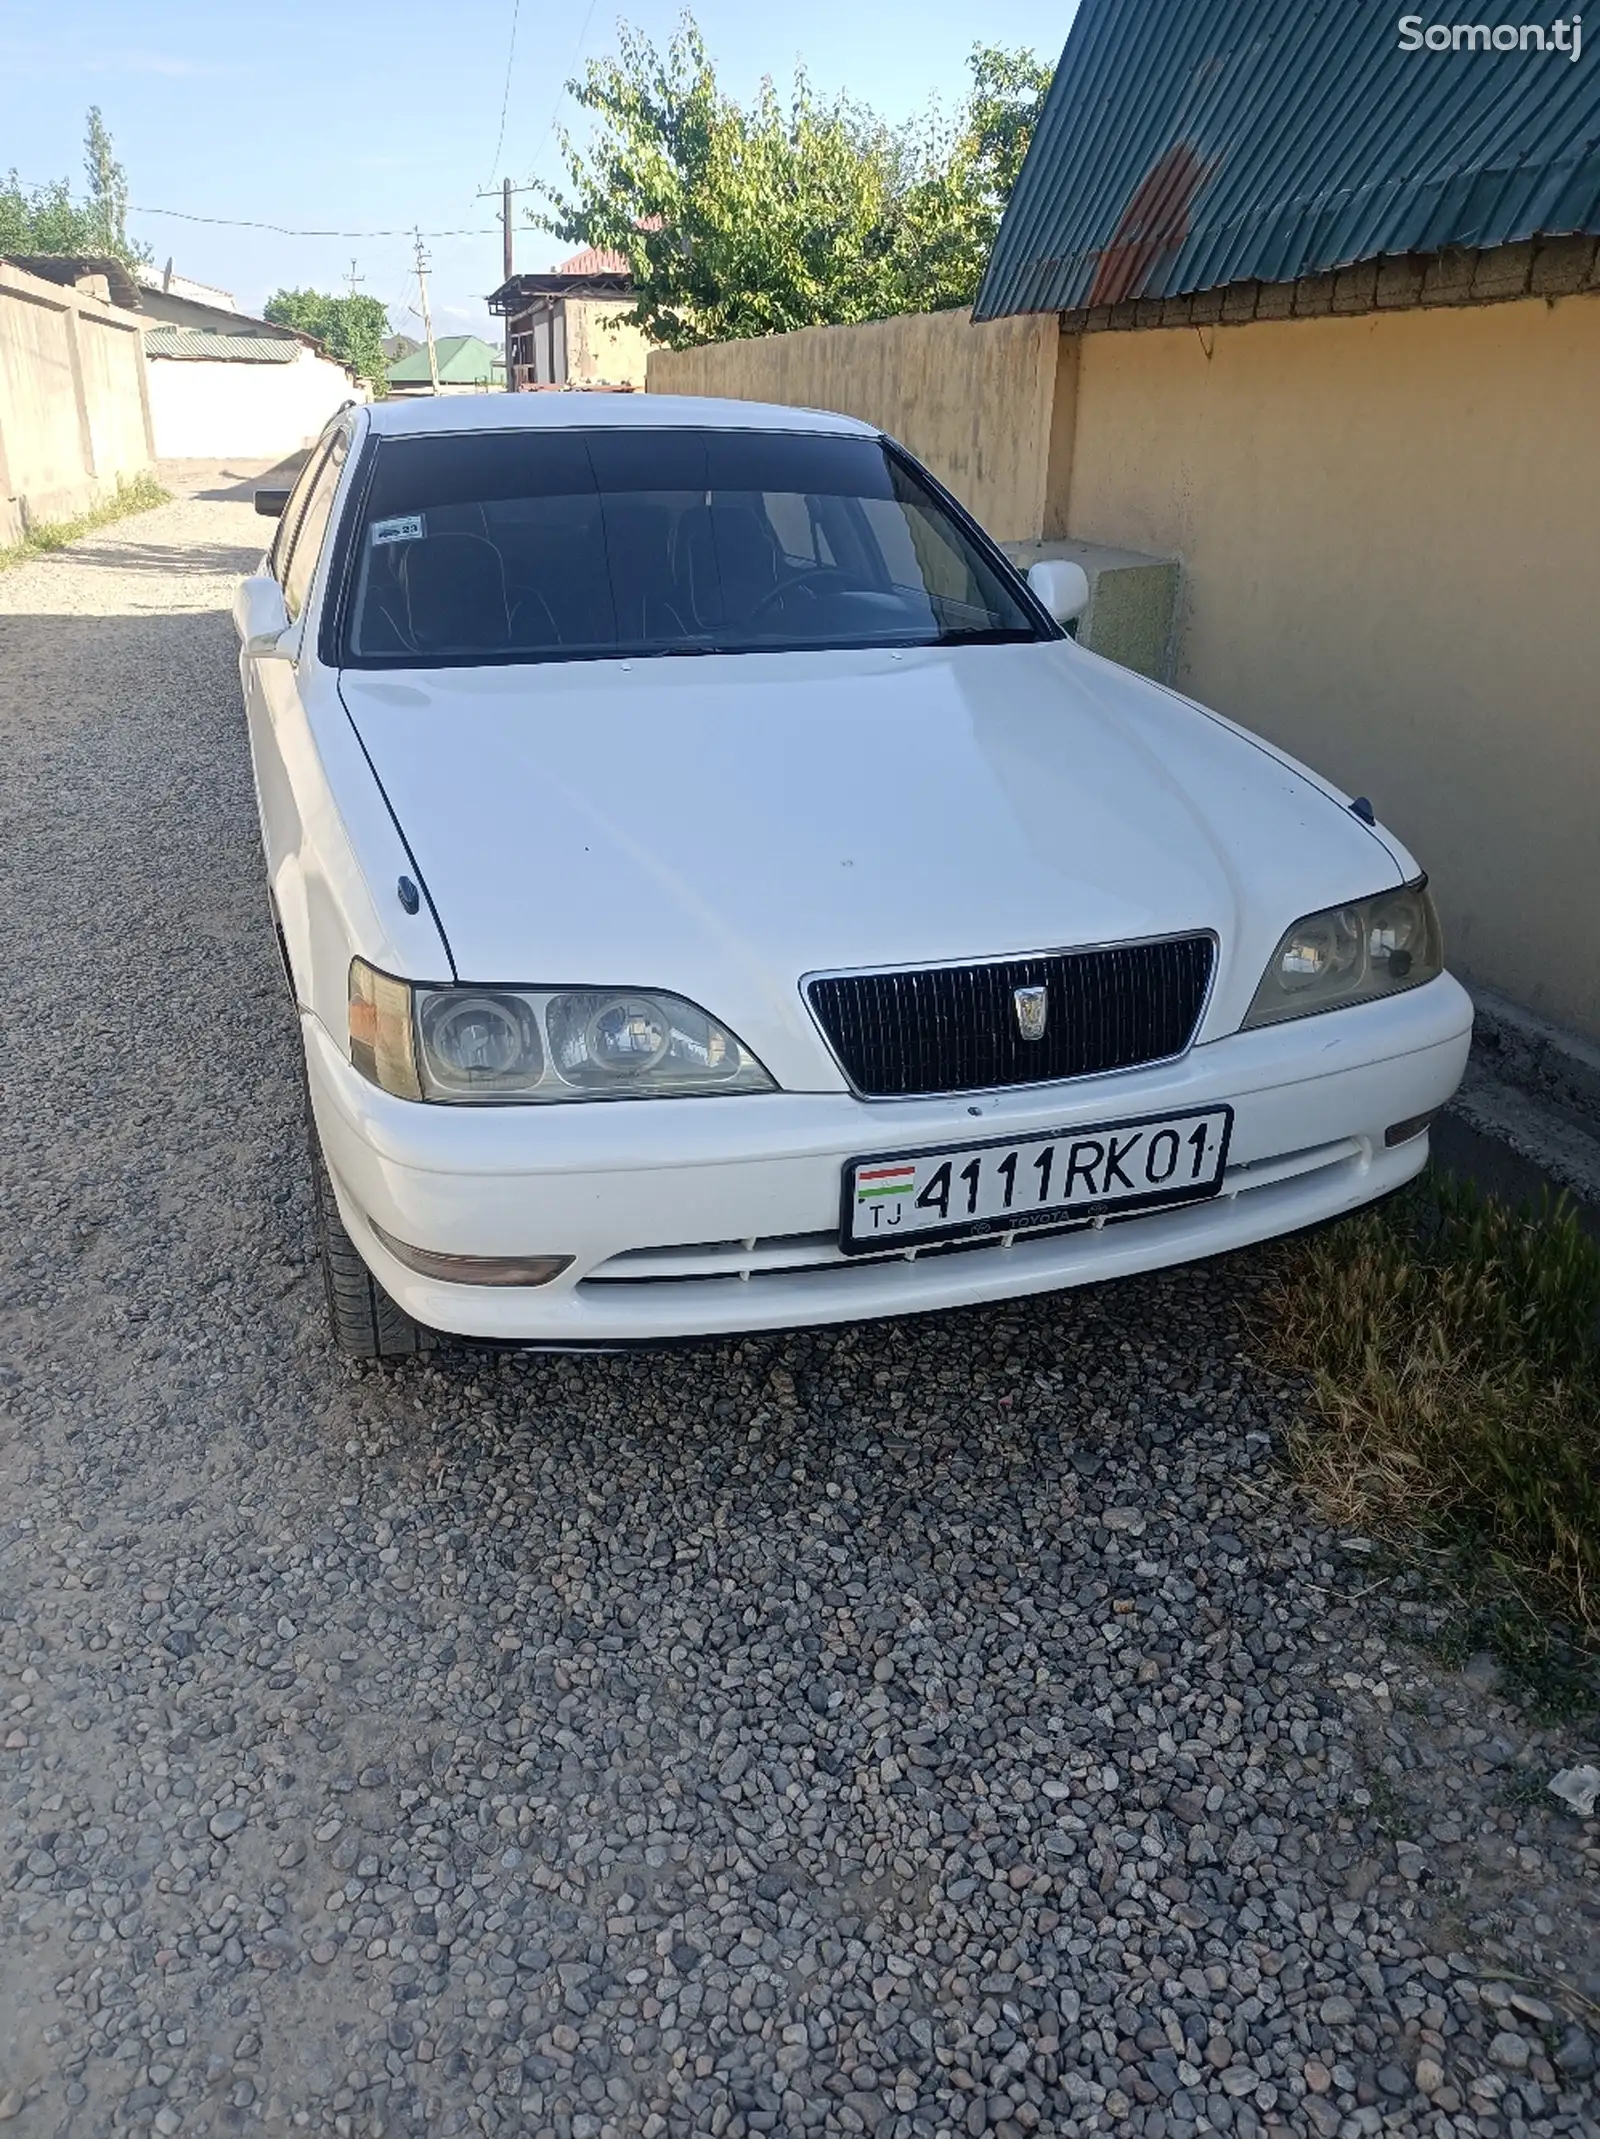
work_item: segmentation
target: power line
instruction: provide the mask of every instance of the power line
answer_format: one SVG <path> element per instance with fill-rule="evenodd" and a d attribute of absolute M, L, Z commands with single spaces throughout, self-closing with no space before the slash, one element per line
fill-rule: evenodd
<path fill-rule="evenodd" d="M 536 162 L 542 154 L 553 132 L 562 100 L 566 93 L 566 82 L 563 81 L 551 110 L 545 131 L 532 160 Z M 580 58 L 595 9 L 596 0 L 589 0 L 569 67 L 575 68 Z"/>
<path fill-rule="evenodd" d="M 501 151 L 504 142 L 513 72 L 521 0 L 513 0 L 510 37 L 497 139 L 493 156 L 490 180 L 499 171 Z"/>
<path fill-rule="evenodd" d="M 283 235 L 314 238 L 364 239 L 400 237 L 410 239 L 417 235 L 413 227 L 367 230 L 299 228 L 263 221 L 205 215 L 166 208 L 129 204 L 126 213 L 160 216 L 213 226 L 257 229 Z M 492 230 L 472 227 L 422 232 L 427 238 L 492 235 Z M 30 194 L 52 191 L 56 182 L 18 181 Z"/>
<path fill-rule="evenodd" d="M 127 213 L 161 216 L 202 224 L 255 229 L 285 235 L 310 238 L 364 239 L 383 238 L 412 238 L 416 235 L 414 229 L 403 228 L 362 230 L 297 228 L 260 221 L 202 215 L 163 208 L 130 205 Z M 433 230 L 421 234 L 429 239 L 468 235 L 493 235 L 493 230 L 475 227 Z"/>

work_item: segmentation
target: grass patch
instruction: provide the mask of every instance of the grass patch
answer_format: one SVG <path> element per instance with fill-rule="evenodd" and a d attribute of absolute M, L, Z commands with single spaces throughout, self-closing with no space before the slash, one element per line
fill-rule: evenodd
<path fill-rule="evenodd" d="M 97 507 L 68 521 L 36 523 L 18 543 L 0 549 L 0 571 L 63 548 L 85 535 L 125 517 L 171 502 L 171 495 L 146 471 L 129 480 L 118 479 L 115 494 Z"/>
<path fill-rule="evenodd" d="M 1430 1172 L 1400 1198 L 1293 1245 L 1263 1300 L 1262 1335 L 1274 1367 L 1310 1378 L 1314 1411 L 1291 1438 L 1295 1465 L 1332 1521 L 1394 1540 L 1421 1539 L 1442 1552 L 1447 1581 L 1467 1595 L 1474 1634 L 1525 1681 L 1542 1676 L 1537 1651 L 1600 1651 L 1600 1252 L 1563 1203 L 1523 1212 Z"/>

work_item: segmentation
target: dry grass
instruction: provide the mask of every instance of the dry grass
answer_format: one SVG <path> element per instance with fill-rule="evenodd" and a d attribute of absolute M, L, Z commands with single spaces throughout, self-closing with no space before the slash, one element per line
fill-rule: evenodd
<path fill-rule="evenodd" d="M 18 543 L 0 549 L 0 572 L 46 553 L 64 548 L 82 536 L 125 517 L 170 502 L 171 495 L 149 473 L 141 473 L 129 481 L 118 479 L 115 495 L 91 511 L 68 521 L 36 523 Z"/>
<path fill-rule="evenodd" d="M 1408 1534 L 1484 1557 L 1529 1607 L 1566 1624 L 1581 1643 L 1600 1646 L 1600 1251 L 1562 1206 L 1526 1214 L 1431 1174 L 1403 1198 L 1294 1245 L 1265 1299 L 1261 1334 L 1276 1368 L 1310 1378 L 1314 1412 L 1297 1433 L 1293 1452 L 1302 1476 L 1333 1521 L 1394 1539 Z"/>

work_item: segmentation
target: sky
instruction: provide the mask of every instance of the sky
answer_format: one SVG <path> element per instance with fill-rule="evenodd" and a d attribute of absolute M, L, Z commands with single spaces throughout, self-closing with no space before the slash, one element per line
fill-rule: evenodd
<path fill-rule="evenodd" d="M 99 104 L 128 177 L 131 233 L 182 274 L 226 288 L 253 313 L 277 287 L 356 288 L 383 301 L 396 331 L 420 334 L 411 229 L 447 234 L 426 237 L 435 333 L 501 333 L 482 300 L 501 280 L 499 201 L 474 198 L 501 180 L 560 179 L 559 127 L 583 120 L 562 88 L 584 59 L 613 51 L 619 18 L 664 43 L 679 12 L 674 0 L 471 0 L 390 0 L 379 10 L 279 0 L 269 10 L 222 6 L 218 0 L 60 0 L 44 9 L 0 8 L 0 165 L 32 184 L 65 176 L 81 192 L 84 113 Z M 1057 59 L 1075 0 L 812 0 L 795 9 L 748 0 L 699 0 L 696 16 L 725 88 L 748 99 L 765 73 L 784 86 L 802 61 L 819 93 L 846 92 L 898 121 L 936 97 L 953 106 L 967 87 L 966 56 L 975 41 L 1025 46 Z M 548 269 L 571 249 L 525 223 L 515 239 L 518 270 Z M 187 219 L 156 211 L 361 235 L 312 238 Z"/>

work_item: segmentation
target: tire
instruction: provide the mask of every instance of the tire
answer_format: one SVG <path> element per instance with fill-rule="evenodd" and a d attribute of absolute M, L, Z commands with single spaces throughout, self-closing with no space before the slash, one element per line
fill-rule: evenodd
<path fill-rule="evenodd" d="M 307 1100 L 307 1132 L 313 1184 L 316 1233 L 329 1316 L 336 1345 L 346 1357 L 394 1362 L 434 1348 L 434 1333 L 413 1320 L 386 1293 L 368 1269 L 342 1223 Z"/>

